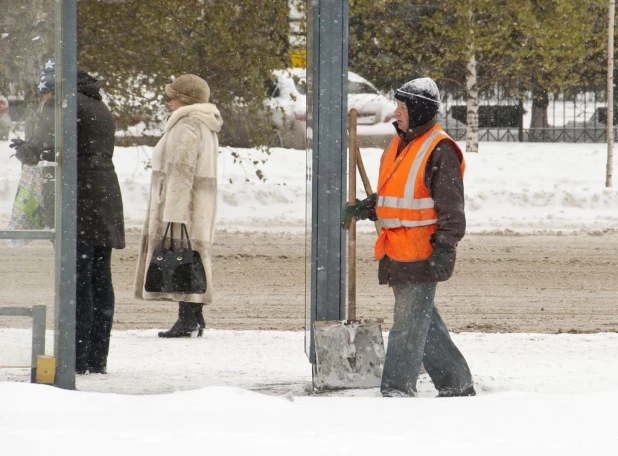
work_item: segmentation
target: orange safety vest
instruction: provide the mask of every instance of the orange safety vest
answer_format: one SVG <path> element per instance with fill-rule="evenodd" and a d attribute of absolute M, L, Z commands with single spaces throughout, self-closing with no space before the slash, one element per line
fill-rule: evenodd
<path fill-rule="evenodd" d="M 428 258 L 433 249 L 430 243 L 430 237 L 437 227 L 437 214 L 432 197 L 424 182 L 425 169 L 428 159 L 438 143 L 444 139 L 450 139 L 460 155 L 462 177 L 465 169 L 465 164 L 462 152 L 455 142 L 437 124 L 416 138 L 402 150 L 398 157 L 397 152 L 401 139 L 396 134 L 384 151 L 381 160 L 378 185 L 378 195 L 376 209 L 377 216 L 383 228 L 375 244 L 375 259 L 382 259 L 385 255 L 397 261 L 416 261 Z"/>

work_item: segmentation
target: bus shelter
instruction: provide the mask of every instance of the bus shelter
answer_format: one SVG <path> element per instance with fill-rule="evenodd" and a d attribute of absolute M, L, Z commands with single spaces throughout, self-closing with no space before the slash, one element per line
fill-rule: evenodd
<path fill-rule="evenodd" d="M 54 8 L 47 10 L 49 20 L 40 22 L 41 26 L 34 41 L 41 40 L 40 52 L 42 56 L 55 59 L 56 102 L 55 107 L 55 143 L 56 161 L 46 165 L 55 169 L 55 195 L 53 228 L 36 230 L 0 230 L 0 239 L 18 241 L 47 240 L 53 242 L 54 256 L 54 295 L 53 299 L 54 319 L 54 336 L 53 351 L 56 362 L 55 386 L 66 389 L 75 389 L 75 264 L 77 164 L 76 151 L 77 144 L 76 131 L 76 55 L 77 49 L 76 26 L 76 0 L 51 0 L 46 2 L 46 6 Z M 32 58 L 27 49 L 14 49 L 15 54 L 5 58 L 26 59 Z M 22 87 L 29 82 L 25 77 L 23 81 L 13 81 L 16 86 Z M 20 4 L 10 4 L 17 9 L 13 13 L 19 14 Z M 42 64 L 37 61 L 34 65 Z"/>
<path fill-rule="evenodd" d="M 315 321 L 344 319 L 345 313 L 345 233 L 340 226 L 340 214 L 346 199 L 347 100 L 348 0 L 306 0 L 307 70 L 308 70 L 306 176 L 306 283 L 305 304 L 306 326 L 305 350 L 311 362 L 315 364 L 315 350 L 312 331 Z M 47 40 L 41 54 L 27 57 L 38 60 L 31 68 L 37 68 L 43 57 L 55 59 L 56 102 L 55 107 L 55 142 L 56 162 L 48 165 L 55 168 L 54 228 L 35 230 L 0 230 L 0 240 L 47 240 L 53 242 L 54 256 L 54 294 L 53 298 L 54 332 L 53 352 L 56 359 L 55 386 L 67 389 L 75 389 L 75 281 L 77 158 L 76 115 L 77 23 L 77 0 L 40 0 L 46 4 L 53 5 L 48 21 L 43 22 L 45 29 L 37 36 L 36 40 Z M 24 54 L 26 50 L 16 50 L 16 56 Z M 27 81 L 18 81 L 23 86 Z"/>

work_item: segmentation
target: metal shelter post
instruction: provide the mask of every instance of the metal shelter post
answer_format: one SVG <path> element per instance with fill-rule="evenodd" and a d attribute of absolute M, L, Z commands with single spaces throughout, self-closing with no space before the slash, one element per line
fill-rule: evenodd
<path fill-rule="evenodd" d="M 57 361 L 55 385 L 60 388 L 75 389 L 75 330 L 76 288 L 75 283 L 77 175 L 77 126 L 76 103 L 77 7 L 76 0 L 55 0 L 56 12 L 56 111 L 62 114 L 56 118 L 56 157 L 58 164 L 56 171 L 56 208 L 61 209 L 56 211 L 55 266 L 55 340 L 54 351 Z"/>
<path fill-rule="evenodd" d="M 347 77 L 348 55 L 348 0 L 307 0 L 308 26 L 308 71 L 311 99 L 308 111 L 312 119 L 308 135 L 312 144 L 311 207 L 311 328 L 309 354 L 310 361 L 315 364 L 315 351 L 312 324 L 316 321 L 339 320 L 345 318 L 345 234 L 341 227 L 341 211 L 346 199 L 345 185 L 347 168 L 346 160 L 347 140 Z"/>

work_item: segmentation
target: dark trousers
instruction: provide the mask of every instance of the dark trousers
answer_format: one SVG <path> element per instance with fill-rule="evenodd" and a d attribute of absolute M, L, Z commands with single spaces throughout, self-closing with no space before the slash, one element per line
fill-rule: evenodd
<path fill-rule="evenodd" d="M 89 368 L 98 369 L 106 368 L 114 310 L 115 299 L 112 281 L 111 268 L 111 248 L 103 247 L 93 247 L 77 241 L 76 276 L 76 371 L 84 371 Z"/>

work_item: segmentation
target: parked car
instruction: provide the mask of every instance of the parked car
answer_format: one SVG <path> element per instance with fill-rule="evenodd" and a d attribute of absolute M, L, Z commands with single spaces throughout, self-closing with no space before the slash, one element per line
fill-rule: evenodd
<path fill-rule="evenodd" d="M 271 78 L 267 83 L 267 98 L 264 105 L 270 112 L 273 127 L 278 137 L 279 146 L 300 149 L 305 149 L 306 139 L 306 70 L 301 68 L 273 71 Z M 348 71 L 348 110 L 355 108 L 358 112 L 358 128 L 359 142 L 363 147 L 363 137 L 367 137 L 367 146 L 383 147 L 394 132 L 390 125 L 396 106 L 395 101 L 380 93 L 372 83 L 355 73 Z M 369 142 L 369 137 L 377 135 L 378 139 L 373 138 Z"/>

